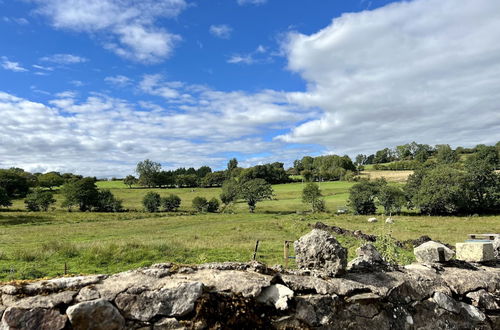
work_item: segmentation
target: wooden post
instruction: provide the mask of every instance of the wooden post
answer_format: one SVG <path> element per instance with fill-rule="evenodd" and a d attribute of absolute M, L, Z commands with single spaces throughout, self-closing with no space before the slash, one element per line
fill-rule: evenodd
<path fill-rule="evenodd" d="M 285 241 L 284 244 L 284 254 L 285 264 L 285 268 L 288 268 L 289 252 L 289 241 Z"/>
<path fill-rule="evenodd" d="M 67 275 L 68 271 L 67 263 L 65 261 L 64 266 L 64 275 Z"/>
<path fill-rule="evenodd" d="M 259 245 L 259 240 L 257 240 L 255 246 L 253 257 L 254 262 L 256 259 L 256 257 Z"/>

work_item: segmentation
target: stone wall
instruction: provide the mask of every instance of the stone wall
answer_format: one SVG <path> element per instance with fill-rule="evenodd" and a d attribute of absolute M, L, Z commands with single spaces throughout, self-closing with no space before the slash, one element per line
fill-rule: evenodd
<path fill-rule="evenodd" d="M 460 263 L 424 265 L 416 264 L 390 271 L 348 272 L 337 278 L 312 276 L 305 270 L 288 272 L 278 268 L 272 269 L 258 263 L 218 263 L 190 267 L 162 264 L 109 276 L 103 275 L 64 278 L 28 283 L 16 283 L 0 285 L 0 329 L 188 329 L 250 328 L 255 329 L 306 329 L 311 328 L 340 329 L 500 329 L 500 265 L 483 266 Z"/>

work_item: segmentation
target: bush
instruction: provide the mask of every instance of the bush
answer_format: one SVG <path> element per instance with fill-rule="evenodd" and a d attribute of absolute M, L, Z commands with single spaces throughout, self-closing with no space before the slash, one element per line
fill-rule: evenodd
<path fill-rule="evenodd" d="M 227 205 L 228 204 L 236 200 L 237 198 L 239 189 L 238 188 L 238 184 L 234 179 L 230 179 L 225 181 L 224 181 L 222 185 L 222 191 L 220 195 L 220 198 L 223 203 Z"/>
<path fill-rule="evenodd" d="M 312 212 L 321 212 L 325 210 L 325 206 L 324 202 L 321 197 L 322 197 L 322 195 L 318 185 L 315 183 L 307 183 L 302 192 L 302 202 L 310 205 L 311 207 Z"/>
<path fill-rule="evenodd" d="M 12 205 L 12 204 L 6 190 L 2 187 L 0 187 L 0 206 L 4 206 L 7 207 Z"/>
<path fill-rule="evenodd" d="M 142 202 L 144 207 L 147 212 L 158 212 L 161 204 L 161 199 L 159 194 L 154 192 L 149 191 L 144 197 Z"/>
<path fill-rule="evenodd" d="M 98 198 L 99 194 L 97 187 L 95 184 L 95 179 L 89 177 L 68 182 L 62 186 L 61 193 L 65 198 L 63 202 L 62 206 L 70 208 L 75 205 L 78 206 L 80 211 L 85 211 L 90 210 L 97 205 Z"/>
<path fill-rule="evenodd" d="M 96 204 L 95 210 L 101 212 L 118 212 L 123 211 L 122 202 L 122 201 L 118 199 L 113 195 L 109 189 L 104 189 L 99 191 L 98 190 L 97 206 Z"/>
<path fill-rule="evenodd" d="M 201 212 L 206 212 L 208 208 L 208 202 L 206 198 L 204 197 L 196 196 L 192 201 L 192 206 L 196 211 Z"/>
<path fill-rule="evenodd" d="M 215 197 L 208 201 L 207 210 L 208 212 L 212 212 L 213 213 L 218 211 L 220 204 L 219 200 Z"/>
<path fill-rule="evenodd" d="M 45 191 L 41 189 L 35 189 L 32 193 L 28 194 L 24 202 L 26 207 L 30 211 L 47 211 L 51 205 L 57 201 L 53 198 L 53 194 L 49 191 Z"/>
<path fill-rule="evenodd" d="M 392 213 L 393 211 L 400 212 L 402 207 L 405 205 L 406 201 L 405 195 L 403 191 L 399 188 L 394 186 L 386 185 L 382 185 L 377 195 L 378 204 L 384 207 L 385 213 Z"/>
<path fill-rule="evenodd" d="M 386 181 L 373 181 L 363 180 L 358 183 L 352 186 L 349 191 L 350 194 L 348 200 L 348 204 L 353 210 L 355 214 L 360 214 L 364 215 L 371 214 L 375 213 L 376 210 L 375 201 L 376 196 L 379 191 L 381 185 L 383 185 Z"/>
<path fill-rule="evenodd" d="M 181 203 L 181 199 L 178 195 L 170 194 L 169 196 L 161 198 L 161 205 L 163 209 L 164 210 L 168 212 L 175 212 L 179 208 Z"/>

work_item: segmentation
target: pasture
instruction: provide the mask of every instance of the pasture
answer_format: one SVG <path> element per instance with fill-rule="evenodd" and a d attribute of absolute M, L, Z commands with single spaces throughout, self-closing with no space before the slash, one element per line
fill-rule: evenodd
<path fill-rule="evenodd" d="M 195 196 L 218 197 L 220 188 L 150 189 L 137 188 L 129 189 L 121 181 L 98 182 L 100 188 L 108 188 L 121 200 L 128 212 L 112 213 L 69 212 L 60 206 L 61 197 L 56 193 L 57 207 L 49 212 L 25 212 L 22 200 L 16 200 L 10 209 L 0 211 L 0 280 L 28 279 L 61 275 L 64 271 L 65 263 L 70 274 L 111 273 L 167 261 L 183 264 L 191 264 L 218 261 L 247 261 L 251 259 L 256 239 L 261 241 L 257 259 L 270 265 L 283 263 L 283 240 L 295 240 L 310 230 L 310 225 L 318 221 L 328 224 L 379 235 L 390 235 L 400 240 L 412 239 L 424 235 L 452 244 L 465 239 L 469 232 L 500 232 L 500 216 L 462 217 L 438 217 L 420 216 L 411 213 L 395 216 L 396 224 L 388 225 L 383 222 L 385 216 L 379 215 L 380 223 L 366 223 L 367 216 L 336 215 L 334 211 L 346 205 L 348 190 L 353 183 L 345 182 L 330 182 L 320 183 L 329 213 L 309 214 L 304 212 L 309 208 L 301 202 L 302 183 L 285 184 L 273 186 L 275 194 L 273 200 L 258 203 L 255 215 L 248 213 L 246 204 L 238 202 L 227 213 L 197 214 L 192 211 L 191 201 Z M 179 195 L 182 200 L 181 209 L 175 213 L 146 213 L 142 211 L 141 199 L 149 190 L 154 190 L 165 196 L 171 193 Z M 352 238 L 339 236 L 340 243 L 349 248 L 349 257 L 353 259 L 355 249 L 364 242 Z M 396 257 L 402 263 L 412 262 L 411 251 L 398 249 Z"/>

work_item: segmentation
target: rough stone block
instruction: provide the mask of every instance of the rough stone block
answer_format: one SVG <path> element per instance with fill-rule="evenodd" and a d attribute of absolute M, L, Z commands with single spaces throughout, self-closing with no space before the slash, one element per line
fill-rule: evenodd
<path fill-rule="evenodd" d="M 490 261 L 495 259 L 493 244 L 490 242 L 464 242 L 456 244 L 456 259 L 471 262 L 481 262 Z"/>

